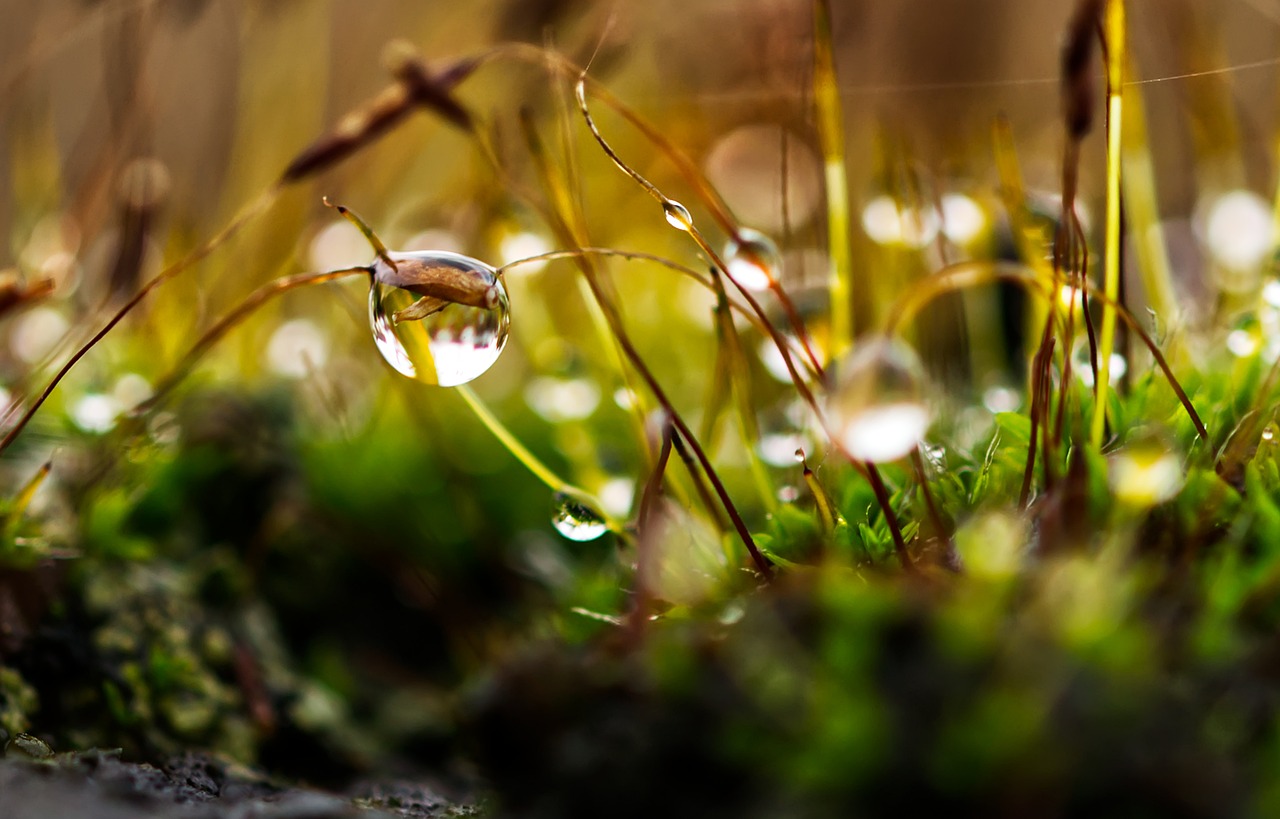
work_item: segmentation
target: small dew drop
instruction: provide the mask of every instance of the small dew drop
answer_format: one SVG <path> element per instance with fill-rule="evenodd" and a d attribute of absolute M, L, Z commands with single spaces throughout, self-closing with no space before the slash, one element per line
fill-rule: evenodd
<path fill-rule="evenodd" d="M 1276 427 L 1274 423 L 1270 423 L 1262 430 L 1261 437 L 1264 442 L 1273 443 L 1276 437 Z"/>
<path fill-rule="evenodd" d="M 467 383 L 487 371 L 499 357 L 507 340 L 510 321 L 510 305 L 505 287 L 492 267 L 476 259 L 449 251 L 391 253 L 399 269 L 394 271 L 383 261 L 377 262 L 369 294 L 369 316 L 374 341 L 386 361 L 400 374 L 428 383 L 448 387 Z"/>
<path fill-rule="evenodd" d="M 730 240 L 725 247 L 724 254 L 727 271 L 731 278 L 744 288 L 753 291 L 763 291 L 768 289 L 777 281 L 781 268 L 781 255 L 775 243 L 765 234 L 750 228 L 739 228 L 737 237 Z"/>
<path fill-rule="evenodd" d="M 677 229 L 688 232 L 692 230 L 693 224 L 693 218 L 687 208 L 676 200 L 666 199 L 663 203 L 664 215 L 669 224 Z"/>
<path fill-rule="evenodd" d="M 582 500 L 564 492 L 557 492 L 553 498 L 554 506 L 552 524 L 561 535 L 570 540 L 581 542 L 594 540 L 604 535 L 608 528 L 602 515 Z"/>
<path fill-rule="evenodd" d="M 802 451 L 803 446 L 808 444 L 807 438 L 802 432 L 794 430 L 763 433 L 757 444 L 757 451 L 763 461 L 771 466 L 778 467 L 789 467 L 796 462 L 795 453 Z"/>
<path fill-rule="evenodd" d="M 806 458 L 804 448 L 797 448 L 794 453 L 794 457 L 797 463 L 804 463 Z"/>
<path fill-rule="evenodd" d="M 853 458 L 874 463 L 896 460 L 908 454 L 915 448 L 929 426 L 932 417 L 923 400 L 923 369 L 914 351 L 901 341 L 885 338 L 863 343 L 838 365 L 834 386 L 828 398 L 827 409 L 836 437 Z"/>

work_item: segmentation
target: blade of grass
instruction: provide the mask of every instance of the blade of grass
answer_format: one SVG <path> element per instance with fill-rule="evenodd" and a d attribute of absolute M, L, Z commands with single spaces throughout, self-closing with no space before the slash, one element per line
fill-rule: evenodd
<path fill-rule="evenodd" d="M 828 360 L 833 360 L 851 346 L 857 333 L 851 237 L 851 221 L 848 183 L 844 157 L 845 141 L 841 100 L 833 53 L 830 0 L 814 0 L 814 101 L 817 117 L 817 127 L 824 164 L 826 195 L 829 263 L 828 280 L 831 308 L 831 335 L 829 343 Z"/>
<path fill-rule="evenodd" d="M 1091 431 L 1091 442 L 1094 447 L 1101 447 L 1106 426 L 1112 352 L 1115 340 L 1116 312 L 1111 305 L 1119 300 L 1121 256 L 1121 202 L 1123 99 L 1126 53 L 1126 28 L 1124 0 L 1108 0 L 1104 27 L 1105 31 L 1108 99 L 1106 195 L 1106 222 L 1104 246 L 1104 293 L 1107 299 L 1103 304 L 1098 352 L 1098 374 L 1096 380 L 1095 406 Z"/>

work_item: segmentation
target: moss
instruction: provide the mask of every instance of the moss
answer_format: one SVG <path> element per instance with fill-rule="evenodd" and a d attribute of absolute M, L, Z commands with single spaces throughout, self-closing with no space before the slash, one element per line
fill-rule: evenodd
<path fill-rule="evenodd" d="M 17 670 L 0 665 L 0 729 L 7 738 L 28 731 L 31 726 L 31 716 L 37 712 L 39 705 L 39 697 L 37 691 L 23 679 Z"/>

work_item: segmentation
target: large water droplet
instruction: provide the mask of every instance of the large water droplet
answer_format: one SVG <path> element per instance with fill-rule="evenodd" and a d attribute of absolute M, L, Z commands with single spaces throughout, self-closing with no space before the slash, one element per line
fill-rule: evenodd
<path fill-rule="evenodd" d="M 507 339 L 510 320 L 508 295 L 494 268 L 478 260 L 444 250 L 390 254 L 397 263 L 396 271 L 380 259 L 375 265 L 369 300 L 370 322 L 375 342 L 384 359 L 401 374 L 433 385 L 455 386 L 471 381 L 489 369 L 501 353 Z"/>
<path fill-rule="evenodd" d="M 582 499 L 564 492 L 557 492 L 554 497 L 554 508 L 552 524 L 561 535 L 570 540 L 581 542 L 594 540 L 602 536 L 609 529 L 602 515 Z"/>
<path fill-rule="evenodd" d="M 875 463 L 896 460 L 910 453 L 917 445 L 930 423 L 930 414 L 923 401 L 923 369 L 914 351 L 899 340 L 884 338 L 862 343 L 838 365 L 833 388 L 828 398 L 827 409 L 834 433 L 843 447 L 856 459 Z"/>
<path fill-rule="evenodd" d="M 754 291 L 767 290 L 777 279 L 781 269 L 781 256 L 777 246 L 767 235 L 750 228 L 740 228 L 736 237 L 729 240 L 724 251 L 725 263 L 730 277 L 744 288 Z"/>

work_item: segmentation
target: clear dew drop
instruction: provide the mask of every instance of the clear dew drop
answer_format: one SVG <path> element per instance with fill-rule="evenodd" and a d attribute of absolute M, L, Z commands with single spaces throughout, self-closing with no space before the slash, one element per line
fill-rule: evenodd
<path fill-rule="evenodd" d="M 377 262 L 369 296 L 370 325 L 375 343 L 385 360 L 400 374 L 426 383 L 449 387 L 467 383 L 484 373 L 495 363 L 507 342 L 510 320 L 510 308 L 506 289 L 493 268 L 478 260 L 459 254 L 441 251 L 391 253 L 393 260 L 409 262 L 421 270 L 437 270 L 448 277 L 452 287 L 484 293 L 489 306 L 481 307 L 446 302 L 436 311 L 419 318 L 403 314 L 428 296 L 420 286 L 410 282 L 400 286 L 388 283 L 395 275 L 384 262 Z"/>
<path fill-rule="evenodd" d="M 665 218 L 672 227 L 687 232 L 691 231 L 693 226 L 693 218 L 687 208 L 677 201 L 668 199 L 663 202 L 663 207 Z"/>
<path fill-rule="evenodd" d="M 834 433 L 843 447 L 856 459 L 876 463 L 896 460 L 905 456 L 915 449 L 928 427 L 932 417 L 923 400 L 923 368 L 913 350 L 901 341 L 886 338 L 867 342 L 859 346 L 837 366 L 834 386 L 828 397 L 827 408 Z"/>
<path fill-rule="evenodd" d="M 763 291 L 768 289 L 777 281 L 781 266 L 781 255 L 777 246 L 767 235 L 750 228 L 739 228 L 737 237 L 730 239 L 724 250 L 724 255 L 727 271 L 731 278 L 744 288 L 753 291 Z"/>
<path fill-rule="evenodd" d="M 1261 437 L 1264 442 L 1273 443 L 1276 438 L 1276 426 L 1274 423 L 1270 423 L 1262 430 Z"/>
<path fill-rule="evenodd" d="M 594 540 L 604 535 L 608 527 L 602 515 L 581 499 L 564 492 L 557 492 L 553 498 L 554 506 L 552 524 L 561 535 L 570 540 L 581 542 Z"/>

